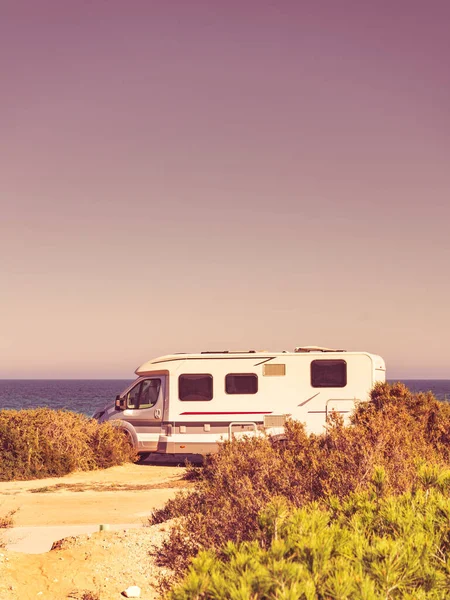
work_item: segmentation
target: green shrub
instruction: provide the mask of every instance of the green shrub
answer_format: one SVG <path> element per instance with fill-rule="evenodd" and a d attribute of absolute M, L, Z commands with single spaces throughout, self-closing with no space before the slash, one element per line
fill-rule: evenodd
<path fill-rule="evenodd" d="M 330 419 L 327 434 L 307 436 L 301 423 L 291 420 L 286 426 L 286 441 L 281 445 L 266 438 L 250 438 L 223 443 L 217 454 L 209 456 L 201 467 L 190 469 L 190 477 L 196 481 L 194 492 L 180 494 L 162 509 L 154 513 L 151 522 L 156 523 L 172 518 L 180 518 L 159 554 L 160 563 L 182 572 L 201 549 L 221 547 L 229 541 L 239 543 L 253 539 L 258 528 L 258 517 L 273 497 L 282 497 L 292 507 L 301 507 L 312 501 L 326 502 L 330 498 L 344 499 L 350 494 L 361 493 L 376 484 L 383 494 L 399 494 L 416 489 L 425 475 L 421 465 L 429 464 L 427 476 L 432 484 L 437 476 L 433 469 L 449 463 L 450 407 L 437 401 L 429 394 L 413 394 L 402 384 L 375 386 L 369 402 L 363 403 L 356 409 L 349 426 L 345 427 L 337 414 Z"/>
<path fill-rule="evenodd" d="M 383 497 L 379 495 L 380 470 L 374 482 L 374 489 L 350 495 L 347 499 L 330 498 L 326 508 L 315 503 L 291 512 L 284 499 L 274 499 L 259 516 L 259 528 L 252 541 L 241 543 L 228 542 L 221 550 L 202 551 L 194 560 L 183 582 L 170 593 L 171 600 L 222 600 L 229 599 L 328 600 L 445 599 L 450 597 L 450 565 L 447 557 L 450 549 L 450 499 L 436 488 L 421 489 L 398 496 Z M 449 481 L 449 472 L 440 476 L 442 481 Z"/>
<path fill-rule="evenodd" d="M 124 434 L 109 423 L 100 424 L 96 421 L 78 413 L 44 408 L 26 410 L 0 410 L 0 481 L 23 480 L 64 475 L 75 470 L 89 470 L 121 464 L 135 458 L 135 454 Z"/>

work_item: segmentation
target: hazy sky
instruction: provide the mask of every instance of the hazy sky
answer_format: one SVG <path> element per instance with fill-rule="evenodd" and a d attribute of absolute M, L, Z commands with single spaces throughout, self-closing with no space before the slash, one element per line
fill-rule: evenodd
<path fill-rule="evenodd" d="M 385 357 L 389 377 L 450 377 L 450 3 L 423 0 L 331 1 L 271 0 L 0 0 L 0 377 L 130 377 L 140 362 L 165 353 L 218 349 L 292 349 L 297 345 L 312 344 L 375 352 Z"/>

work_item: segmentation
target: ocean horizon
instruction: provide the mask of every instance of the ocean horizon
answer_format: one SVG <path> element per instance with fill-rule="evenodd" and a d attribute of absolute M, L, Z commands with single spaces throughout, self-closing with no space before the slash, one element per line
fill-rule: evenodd
<path fill-rule="evenodd" d="M 132 383 L 133 379 L 0 379 L 0 409 L 28 409 L 42 407 L 48 407 L 54 409 L 63 409 L 81 413 L 91 416 L 98 409 L 113 399 Z M 388 382 L 402 381 L 412 392 L 426 392 L 431 391 L 439 400 L 450 401 L 450 379 L 393 379 L 389 378 Z"/>

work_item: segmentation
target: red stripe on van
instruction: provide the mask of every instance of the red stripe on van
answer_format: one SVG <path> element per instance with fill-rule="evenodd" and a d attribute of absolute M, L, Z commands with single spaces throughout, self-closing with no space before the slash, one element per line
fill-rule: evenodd
<path fill-rule="evenodd" d="M 182 415 L 236 415 L 259 414 L 272 414 L 272 411 L 247 411 L 243 412 L 184 412 L 180 414 Z"/>

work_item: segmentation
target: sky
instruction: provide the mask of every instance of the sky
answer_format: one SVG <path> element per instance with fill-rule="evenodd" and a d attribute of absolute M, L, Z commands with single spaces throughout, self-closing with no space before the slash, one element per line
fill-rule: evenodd
<path fill-rule="evenodd" d="M 317 345 L 373 352 L 385 358 L 388 378 L 450 378 L 450 37 L 448 33 L 450 5 L 447 1 L 273 0 L 1 0 L 0 15 L 0 378 L 130 378 L 137 366 L 151 358 L 169 353 L 224 349 L 293 350 L 296 345 Z"/>

